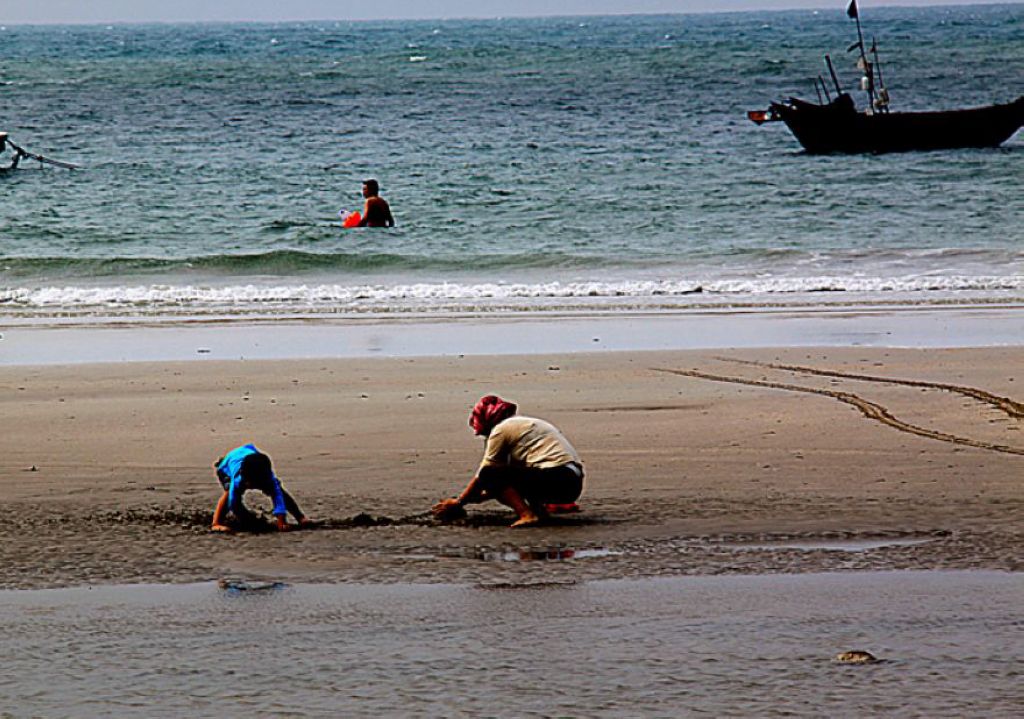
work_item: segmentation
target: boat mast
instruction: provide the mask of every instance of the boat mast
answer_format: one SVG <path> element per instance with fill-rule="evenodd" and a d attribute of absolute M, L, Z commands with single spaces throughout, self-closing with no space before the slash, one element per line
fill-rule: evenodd
<path fill-rule="evenodd" d="M 843 94 L 842 89 L 835 71 L 829 54 L 825 54 L 824 58 L 837 92 L 837 97 Z"/>
<path fill-rule="evenodd" d="M 864 44 L 862 30 L 859 18 L 859 13 L 857 5 L 857 0 L 851 0 L 847 8 L 847 16 L 856 20 L 858 39 L 857 43 L 848 48 L 848 52 L 856 47 L 860 52 L 860 58 L 859 67 L 865 72 L 865 76 L 867 80 L 867 86 L 866 90 L 869 96 L 870 105 L 873 112 L 876 107 L 876 97 L 874 83 L 874 75 L 872 63 L 868 60 Z"/>
<path fill-rule="evenodd" d="M 877 70 L 878 74 L 878 97 L 876 103 L 879 111 L 885 113 L 889 113 L 889 95 L 884 82 L 878 51 L 876 39 L 872 36 L 872 46 L 871 50 L 874 60 L 874 66 Z"/>

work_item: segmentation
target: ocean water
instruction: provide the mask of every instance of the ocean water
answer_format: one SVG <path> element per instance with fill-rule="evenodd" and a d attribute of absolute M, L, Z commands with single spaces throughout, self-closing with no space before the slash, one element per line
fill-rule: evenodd
<path fill-rule="evenodd" d="M 648 579 L 567 583 L 546 582 L 540 567 L 521 584 L 445 585 L 302 585 L 248 592 L 224 591 L 214 584 L 98 587 L 0 593 L 5 671 L 0 676 L 0 716 L 147 717 L 374 717 L 385 716 L 506 717 L 811 717 L 834 716 L 911 717 L 1018 717 L 1024 696 L 1021 686 L 1020 602 L 1024 588 L 1021 574 L 989 572 L 890 572 Z M 836 663 L 835 654 L 851 650 L 868 650 L 882 661 L 860 666 Z"/>
<path fill-rule="evenodd" d="M 844 303 L 1020 302 L 1024 290 L 1024 132 L 997 149 L 854 157 L 808 157 L 781 123 L 756 128 L 744 114 L 788 95 L 811 96 L 827 50 L 849 88 L 859 79 L 847 49 L 855 27 L 837 10 L 691 15 L 397 22 L 6 27 L 0 30 L 0 127 L 26 149 L 83 165 L 76 173 L 36 166 L 0 175 L 0 317 L 427 314 L 675 309 L 697 306 Z M 1011 101 L 1024 93 L 1024 4 L 976 7 L 874 8 L 863 16 L 867 36 L 878 36 L 886 78 L 897 110 L 937 109 Z M 337 212 L 359 208 L 361 179 L 377 177 L 399 223 L 394 230 L 342 230 Z"/>

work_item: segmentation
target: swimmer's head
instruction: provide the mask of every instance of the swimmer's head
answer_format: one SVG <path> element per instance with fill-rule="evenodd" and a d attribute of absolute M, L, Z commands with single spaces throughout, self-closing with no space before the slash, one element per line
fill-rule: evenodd
<path fill-rule="evenodd" d="M 375 179 L 368 179 L 363 181 L 362 195 L 367 198 L 377 196 L 379 193 L 379 182 Z"/>

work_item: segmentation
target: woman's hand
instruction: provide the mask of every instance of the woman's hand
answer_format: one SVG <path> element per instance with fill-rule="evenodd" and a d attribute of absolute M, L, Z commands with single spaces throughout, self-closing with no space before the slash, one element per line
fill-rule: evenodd
<path fill-rule="evenodd" d="M 465 511 L 460 501 L 456 498 L 447 498 L 439 502 L 433 506 L 432 511 L 434 517 L 440 520 L 451 520 L 465 515 Z"/>

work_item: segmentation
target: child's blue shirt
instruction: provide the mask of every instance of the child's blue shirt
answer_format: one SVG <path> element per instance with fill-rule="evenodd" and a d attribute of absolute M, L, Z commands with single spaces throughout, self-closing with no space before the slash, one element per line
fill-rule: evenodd
<path fill-rule="evenodd" d="M 255 454 L 262 454 L 253 444 L 246 444 L 228 452 L 217 465 L 217 472 L 222 484 L 229 494 L 228 503 L 228 508 L 233 512 L 240 508 L 244 491 L 241 486 L 243 481 L 241 470 L 243 461 L 249 456 Z M 272 492 L 264 492 L 273 499 L 273 515 L 287 515 L 281 484 L 275 474 L 271 471 Z"/>

